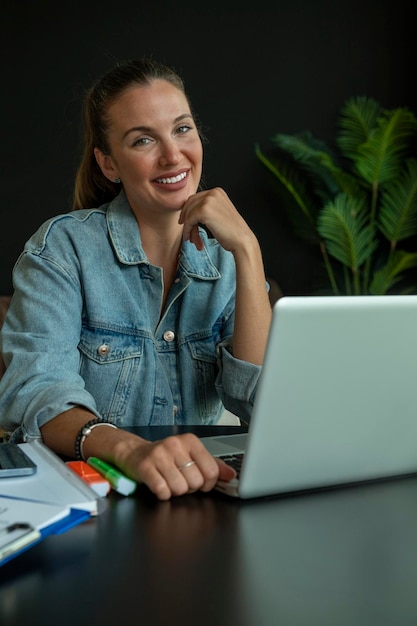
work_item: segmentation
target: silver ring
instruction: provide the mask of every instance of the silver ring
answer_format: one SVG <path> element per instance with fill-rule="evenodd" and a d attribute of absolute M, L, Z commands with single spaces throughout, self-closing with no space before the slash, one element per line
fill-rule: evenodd
<path fill-rule="evenodd" d="M 191 460 L 178 467 L 179 470 L 182 471 L 194 465 L 195 463 L 195 461 L 193 460 Z"/>

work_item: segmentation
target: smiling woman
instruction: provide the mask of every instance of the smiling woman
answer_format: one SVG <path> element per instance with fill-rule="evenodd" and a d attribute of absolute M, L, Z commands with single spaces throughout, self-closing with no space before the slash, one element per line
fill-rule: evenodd
<path fill-rule="evenodd" d="M 211 456 L 197 438 L 190 433 L 156 442 L 145 441 L 123 428 L 137 425 L 218 424 L 227 411 L 246 421 L 250 419 L 267 338 L 271 311 L 259 242 L 222 188 L 199 190 L 203 156 L 202 141 L 181 80 L 173 70 L 146 58 L 119 64 L 93 85 L 84 102 L 84 152 L 76 177 L 73 211 L 48 220 L 29 240 L 14 269 L 15 291 L 9 314 L 2 329 L 0 349 L 8 356 L 8 367 L 0 384 L 0 422 L 16 442 L 38 437 L 59 454 L 84 458 L 95 455 L 116 466 L 133 479 L 145 482 L 160 499 L 213 487 L 220 476 L 224 481 L 235 476 L 233 470 Z M 185 473 L 178 468 L 192 462 Z"/>
<path fill-rule="evenodd" d="M 140 219 L 146 219 L 150 212 L 179 211 L 189 197 L 197 191 L 201 176 L 202 164 L 202 146 L 199 134 L 184 93 L 167 81 L 158 79 L 146 86 L 134 86 L 127 89 L 109 108 L 107 114 L 110 121 L 106 137 L 107 145 L 105 150 L 95 147 L 94 154 L 103 174 L 109 180 L 120 179 L 129 202 L 140 225 Z M 175 224 L 180 235 L 181 229 L 177 219 Z"/>

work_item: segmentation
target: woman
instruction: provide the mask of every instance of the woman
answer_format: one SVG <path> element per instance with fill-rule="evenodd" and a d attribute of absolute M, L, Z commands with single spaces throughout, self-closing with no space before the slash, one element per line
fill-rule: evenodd
<path fill-rule="evenodd" d="M 226 480 L 235 476 L 231 469 L 208 454 L 196 436 L 187 434 L 151 443 L 120 428 L 143 424 L 215 424 L 224 406 L 245 420 L 249 419 L 265 349 L 271 313 L 259 243 L 222 188 L 199 191 L 203 157 L 202 142 L 180 77 L 171 69 L 147 59 L 120 64 L 103 76 L 88 93 L 85 104 L 84 154 L 76 177 L 74 211 L 48 220 L 28 242 L 14 269 L 14 297 L 3 329 L 1 347 L 7 367 L 0 389 L 1 426 L 17 441 L 39 437 L 58 454 L 83 458 L 96 455 L 117 466 L 129 476 L 145 483 L 161 500 L 196 490 L 210 491 L 219 477 Z"/>

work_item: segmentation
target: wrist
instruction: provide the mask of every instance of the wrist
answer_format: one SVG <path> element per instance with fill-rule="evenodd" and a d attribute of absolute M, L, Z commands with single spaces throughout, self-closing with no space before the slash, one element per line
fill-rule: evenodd
<path fill-rule="evenodd" d="M 106 427 L 114 429 L 118 429 L 114 424 L 105 421 L 99 418 L 95 418 L 90 420 L 83 425 L 79 431 L 75 440 L 74 447 L 75 459 L 86 461 L 87 457 L 84 449 L 88 437 L 90 437 L 94 430 L 99 427 Z"/>
<path fill-rule="evenodd" d="M 125 468 L 129 466 L 129 459 L 142 447 L 150 444 L 151 443 L 135 434 L 125 431 L 119 430 L 120 437 L 114 438 L 112 449 L 107 459 L 109 461 L 121 468 Z"/>
<path fill-rule="evenodd" d="M 239 244 L 231 250 L 234 257 L 236 263 L 241 262 L 251 262 L 252 264 L 254 258 L 261 256 L 261 251 L 259 242 L 253 231 L 249 230 L 246 235 L 239 239 Z"/>

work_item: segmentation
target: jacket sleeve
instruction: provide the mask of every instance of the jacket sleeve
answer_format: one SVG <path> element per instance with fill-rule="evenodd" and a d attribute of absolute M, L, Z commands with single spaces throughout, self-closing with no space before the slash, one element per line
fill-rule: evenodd
<path fill-rule="evenodd" d="M 57 255 L 51 257 L 38 250 L 31 250 L 27 248 L 18 259 L 13 275 L 15 290 L 7 316 L 0 335 L 0 346 L 7 369 L 0 383 L 0 424 L 5 431 L 12 434 L 12 440 L 24 441 L 40 437 L 40 427 L 55 416 L 76 406 L 83 406 L 98 416 L 94 399 L 85 389 L 83 380 L 79 375 L 79 358 L 78 347 L 81 325 L 82 293 L 75 263 L 72 267 Z"/>
<path fill-rule="evenodd" d="M 231 350 L 231 338 L 221 341 L 217 348 L 219 369 L 219 373 L 216 380 L 216 386 L 217 392 L 225 408 L 237 416 L 243 421 L 247 423 L 250 421 L 257 388 L 258 382 L 262 367 L 245 361 L 240 360 L 234 357 Z"/>

